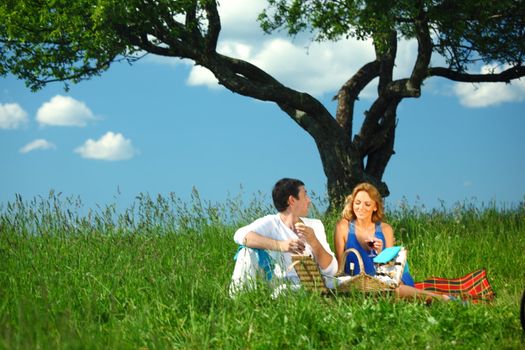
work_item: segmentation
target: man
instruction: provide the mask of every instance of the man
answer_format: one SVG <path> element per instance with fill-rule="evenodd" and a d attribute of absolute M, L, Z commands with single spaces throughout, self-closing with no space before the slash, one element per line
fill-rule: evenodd
<path fill-rule="evenodd" d="M 303 182 L 297 179 L 283 178 L 276 183 L 272 192 L 273 203 L 278 213 L 260 218 L 248 225 L 237 230 L 234 236 L 234 241 L 244 247 L 239 250 L 229 295 L 233 295 L 253 280 L 258 272 L 265 272 L 267 279 L 286 279 L 293 285 L 298 286 L 300 282 L 294 269 L 287 271 L 292 262 L 292 254 L 312 256 L 318 264 L 322 274 L 326 276 L 334 276 L 338 270 L 337 262 L 326 239 L 324 227 L 320 220 L 305 218 L 308 213 L 308 207 L 311 201 L 307 194 Z"/>

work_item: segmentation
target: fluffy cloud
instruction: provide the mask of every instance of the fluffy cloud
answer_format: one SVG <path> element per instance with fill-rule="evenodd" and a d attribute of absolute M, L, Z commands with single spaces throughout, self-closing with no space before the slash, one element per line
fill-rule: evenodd
<path fill-rule="evenodd" d="M 21 153 L 27 153 L 36 150 L 43 150 L 56 149 L 56 146 L 52 143 L 44 139 L 36 139 L 23 147 L 18 151 Z"/>
<path fill-rule="evenodd" d="M 336 42 L 313 42 L 308 34 L 291 38 L 282 32 L 272 33 L 271 37 L 264 34 L 256 20 L 257 16 L 266 6 L 267 2 L 263 0 L 237 1 L 225 0 L 220 2 L 219 11 L 221 18 L 222 27 L 220 40 L 217 51 L 223 54 L 245 60 L 254 64 L 264 70 L 289 87 L 319 96 L 328 93 L 334 93 L 363 65 L 375 58 L 374 51 L 371 40 L 361 41 L 352 38 L 340 40 Z M 396 77 L 407 76 L 413 66 L 417 49 L 417 43 L 414 39 L 410 41 L 401 41 L 398 46 L 398 58 L 394 73 Z M 186 82 L 190 85 L 202 85 L 212 88 L 218 88 L 218 81 L 213 74 L 203 67 L 194 66 Z M 373 82 L 362 92 L 361 97 L 370 98 L 377 95 L 376 89 L 377 83 Z M 190 61 L 183 60 L 187 64 L 194 64 Z"/>
<path fill-rule="evenodd" d="M 365 63 L 373 59 L 373 48 L 370 42 L 366 42 L 349 39 L 336 42 L 316 43 L 294 43 L 286 39 L 277 37 L 273 39 L 255 42 L 251 44 L 225 40 L 219 44 L 218 52 L 243 59 L 254 64 L 267 72 L 286 85 L 296 89 L 316 95 L 321 95 L 328 92 L 334 92 Z M 191 70 L 187 83 L 191 85 L 203 85 L 213 88 L 217 87 L 217 80 L 213 74 L 203 67 L 195 66 Z"/>
<path fill-rule="evenodd" d="M 317 95 L 334 92 L 363 65 L 375 57 L 371 41 L 364 42 L 353 39 L 341 40 L 337 42 L 312 43 L 310 35 L 297 36 L 292 39 L 284 33 L 275 32 L 270 36 L 265 35 L 256 20 L 257 16 L 268 3 L 263 0 L 252 0 L 239 2 L 231 0 L 220 1 L 219 10 L 222 26 L 220 40 L 216 51 L 229 56 L 242 59 L 252 63 L 264 70 L 286 85 L 298 90 Z M 160 64 L 167 64 L 176 66 L 181 64 L 193 66 L 186 81 L 189 86 L 205 86 L 213 89 L 220 88 L 216 77 L 208 70 L 200 66 L 195 66 L 192 60 L 166 59 L 161 57 L 149 56 L 147 61 Z M 365 91 L 364 95 L 375 95 L 375 86 Z M 403 66 L 403 62 L 397 66 Z"/>
<path fill-rule="evenodd" d="M 324 93 L 337 91 L 360 67 L 364 63 L 374 58 L 371 43 L 349 39 L 336 42 L 316 43 L 309 43 L 308 48 L 283 39 L 275 39 L 264 43 L 261 49 L 253 59 L 255 64 L 265 70 L 290 87 L 316 95 L 320 95 Z"/>
<path fill-rule="evenodd" d="M 28 114 L 23 110 L 21 106 L 15 103 L 10 103 L 6 104 L 0 104 L 0 129 L 16 129 L 28 123 Z"/>
<path fill-rule="evenodd" d="M 188 85 L 193 86 L 205 85 L 213 89 L 216 89 L 220 87 L 216 78 L 212 72 L 205 68 L 201 66 L 194 66 L 191 71 L 188 77 L 187 81 Z"/>
<path fill-rule="evenodd" d="M 352 38 L 340 40 L 336 42 L 312 42 L 308 33 L 299 35 L 292 38 L 288 37 L 285 32 L 275 32 L 270 36 L 265 35 L 255 19 L 268 3 L 263 0 L 246 0 L 241 2 L 232 0 L 222 0 L 219 6 L 222 28 L 217 51 L 223 54 L 245 60 L 254 64 L 264 70 L 289 87 L 318 96 L 335 92 L 362 66 L 375 58 L 372 41 L 359 41 Z M 483 107 L 510 101 L 521 101 L 525 99 L 525 80 L 521 80 L 508 85 L 503 83 L 489 83 L 477 85 L 458 83 L 452 91 L 459 97 L 462 104 L 469 107 Z M 177 65 L 183 64 L 192 66 L 186 84 L 193 86 L 204 86 L 214 89 L 220 87 L 215 76 L 205 68 L 193 65 L 193 61 L 158 58 L 152 57 L 151 61 L 159 63 Z M 394 78 L 397 79 L 409 76 L 414 64 L 417 53 L 417 40 L 401 40 L 398 44 Z M 377 78 L 361 92 L 360 98 L 372 98 L 376 96 Z M 444 58 L 435 54 L 432 59 L 432 66 L 445 66 Z M 430 80 L 426 83 L 427 91 L 440 93 Z M 482 67 L 486 71 L 492 67 Z"/>
<path fill-rule="evenodd" d="M 96 120 L 91 110 L 82 102 L 66 96 L 57 95 L 48 102 L 44 103 L 38 110 L 36 120 L 42 125 L 65 126 L 69 126 L 84 127 L 89 121 Z"/>
<path fill-rule="evenodd" d="M 456 83 L 453 90 L 459 99 L 461 104 L 467 107 L 474 108 L 478 108 L 501 104 L 507 102 L 517 102 L 525 100 L 525 79 L 514 80 L 511 84 L 501 83 L 484 83 L 480 84 L 462 83 Z M 486 65 L 481 68 L 481 73 L 487 73 L 491 72 L 498 73 L 502 71 L 502 69 L 498 67 Z M 506 69 L 509 67 L 503 67 Z"/>
<path fill-rule="evenodd" d="M 218 7 L 221 20 L 221 35 L 230 38 L 234 37 L 238 39 L 245 38 L 249 38 L 255 36 L 260 36 L 262 31 L 256 21 L 257 16 L 261 13 L 267 4 L 267 0 L 245 0 L 241 1 L 235 0 L 221 0 Z"/>
<path fill-rule="evenodd" d="M 130 139 L 126 139 L 123 135 L 119 133 L 108 132 L 98 140 L 89 139 L 82 145 L 76 148 L 75 152 L 79 154 L 84 158 L 93 159 L 113 161 L 129 159 L 133 157 L 137 152 L 134 148 Z"/>

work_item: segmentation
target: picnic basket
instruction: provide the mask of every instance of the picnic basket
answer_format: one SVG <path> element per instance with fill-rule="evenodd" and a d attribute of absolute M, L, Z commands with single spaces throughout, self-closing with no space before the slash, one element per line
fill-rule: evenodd
<path fill-rule="evenodd" d="M 384 279 L 380 276 L 371 276 L 366 274 L 360 253 L 355 248 L 351 248 L 344 252 L 343 260 L 339 264 L 338 272 L 335 279 L 335 284 L 331 289 L 326 285 L 315 260 L 311 256 L 292 255 L 292 263 L 288 269 L 295 269 L 302 286 L 307 290 L 324 294 L 328 294 L 332 292 L 343 293 L 347 293 L 353 290 L 364 292 L 388 292 L 392 291 L 399 285 L 399 281 L 392 283 L 392 280 L 388 278 Z M 354 253 L 357 257 L 360 269 L 360 273 L 354 276 L 344 275 L 344 263 L 349 253 Z M 397 267 L 403 269 L 405 264 Z M 407 255 L 402 255 L 405 260 Z"/>
<path fill-rule="evenodd" d="M 319 270 L 319 268 L 315 260 L 311 256 L 292 255 L 292 263 L 288 269 L 294 268 L 298 276 L 303 287 L 307 290 L 321 293 L 322 294 L 328 294 L 330 291 L 326 286 L 324 281 Z"/>
<path fill-rule="evenodd" d="M 343 258 L 339 263 L 338 275 L 340 282 L 337 287 L 337 291 L 348 292 L 346 291 L 357 290 L 363 292 L 384 292 L 393 291 L 397 286 L 397 284 L 387 283 L 376 277 L 366 274 L 362 258 L 359 252 L 355 248 L 350 248 L 344 252 Z M 354 276 L 344 276 L 344 267 L 347 257 L 351 253 L 355 254 L 357 258 L 360 272 Z"/>

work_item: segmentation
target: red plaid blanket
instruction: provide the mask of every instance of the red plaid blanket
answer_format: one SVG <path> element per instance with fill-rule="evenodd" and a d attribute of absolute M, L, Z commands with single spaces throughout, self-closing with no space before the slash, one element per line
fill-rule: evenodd
<path fill-rule="evenodd" d="M 415 288 L 430 291 L 439 294 L 444 294 L 456 296 L 464 300 L 470 300 L 475 303 L 478 302 L 489 302 L 493 300 L 495 296 L 495 293 L 490 284 L 486 276 L 486 272 L 483 268 L 459 278 L 450 279 L 437 277 L 431 277 L 423 281 L 415 283 Z"/>

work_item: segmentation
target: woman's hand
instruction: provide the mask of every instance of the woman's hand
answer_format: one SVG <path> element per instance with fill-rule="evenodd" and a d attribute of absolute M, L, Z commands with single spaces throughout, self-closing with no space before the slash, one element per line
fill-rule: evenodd
<path fill-rule="evenodd" d="M 380 239 L 375 239 L 373 247 L 373 251 L 374 249 L 378 255 L 383 249 L 383 241 Z"/>

